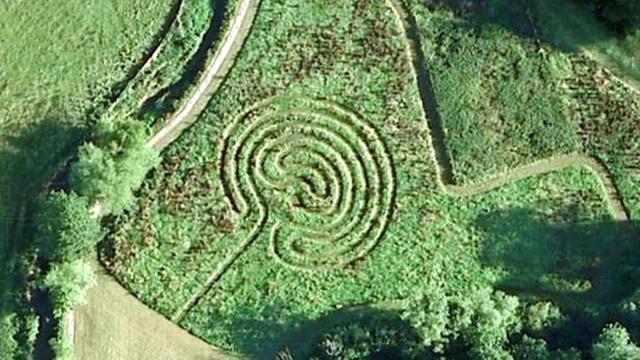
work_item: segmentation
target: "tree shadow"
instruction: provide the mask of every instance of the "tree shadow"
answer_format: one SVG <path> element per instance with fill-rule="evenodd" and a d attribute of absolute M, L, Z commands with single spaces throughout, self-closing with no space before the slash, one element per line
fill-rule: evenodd
<path fill-rule="evenodd" d="M 482 215 L 477 218 L 477 225 L 485 234 L 486 238 L 481 257 L 486 265 L 499 269 L 504 273 L 504 277 L 496 286 L 504 291 L 518 295 L 525 300 L 538 301 L 552 301 L 570 318 L 564 328 L 552 331 L 550 344 L 558 346 L 578 346 L 582 348 L 595 338 L 603 325 L 611 321 L 627 322 L 626 318 L 619 313 L 620 304 L 632 295 L 640 286 L 640 223 L 605 220 L 587 223 L 578 221 L 558 222 L 550 220 L 549 216 L 531 208 L 519 207 Z"/>
<path fill-rule="evenodd" d="M 65 166 L 75 149 L 86 135 L 86 129 L 72 126 L 59 120 L 63 118 L 53 114 L 30 122 L 9 134 L 2 134 L 0 141 L 0 272 L 0 309 L 6 313 L 15 312 L 21 316 L 29 314 L 31 306 L 40 317 L 40 329 L 34 351 L 41 358 L 50 358 L 52 354 L 47 342 L 53 331 L 51 308 L 47 298 L 36 290 L 35 283 L 36 265 L 32 241 L 36 223 L 35 213 L 38 197 L 51 186 L 51 179 Z"/>
<path fill-rule="evenodd" d="M 474 27 L 480 27 L 490 24 L 498 25 L 522 37 L 540 40 L 545 40 L 565 50 L 575 51 L 586 45 L 617 38 L 621 38 L 628 34 L 640 29 L 640 24 L 634 21 L 625 21 L 612 18 L 607 14 L 611 13 L 614 2 L 598 1 L 585 1 L 567 0 L 563 1 L 543 0 L 521 0 L 517 1 L 509 0 L 433 0 L 428 3 L 433 8 L 442 7 L 447 8 Z"/>
<path fill-rule="evenodd" d="M 592 0 L 588 1 L 570 0 L 560 1 L 546 0 L 432 0 L 428 2 L 430 8 L 445 8 L 450 10 L 468 26 L 476 31 L 480 31 L 486 27 L 497 26 L 526 39 L 532 40 L 539 44 L 544 43 L 563 52 L 573 54 L 582 54 L 586 48 L 590 57 L 637 89 L 640 89 L 640 67 L 635 60 L 640 49 L 640 17 L 634 14 L 637 10 L 629 11 L 619 5 L 622 1 L 612 1 Z M 627 6 L 640 8 L 628 1 Z"/>
<path fill-rule="evenodd" d="M 418 332 L 395 311 L 367 306 L 355 306 L 334 310 L 316 319 L 310 319 L 300 316 L 295 316 L 285 323 L 263 320 L 251 309 L 236 312 L 237 316 L 229 326 L 233 330 L 230 341 L 243 353 L 253 359 L 340 359 L 347 352 L 360 354 L 362 359 L 431 359 L 433 354 L 423 347 Z M 280 311 L 282 307 L 274 306 L 278 309 L 270 309 L 263 312 L 268 314 Z"/>

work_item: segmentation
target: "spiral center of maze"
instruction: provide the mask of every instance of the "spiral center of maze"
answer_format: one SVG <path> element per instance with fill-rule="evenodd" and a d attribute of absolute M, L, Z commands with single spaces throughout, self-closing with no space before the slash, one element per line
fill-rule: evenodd
<path fill-rule="evenodd" d="M 342 267 L 366 256 L 380 240 L 390 219 L 395 194 L 394 173 L 390 155 L 381 137 L 375 128 L 356 114 L 335 103 L 305 98 L 275 98 L 261 103 L 247 110 L 230 125 L 225 132 L 221 149 L 221 181 L 225 195 L 231 207 L 242 219 L 242 226 L 250 226 L 250 234 L 244 243 L 247 247 L 257 238 L 263 235 L 268 238 L 271 255 L 285 265 L 300 269 L 313 270 Z"/>

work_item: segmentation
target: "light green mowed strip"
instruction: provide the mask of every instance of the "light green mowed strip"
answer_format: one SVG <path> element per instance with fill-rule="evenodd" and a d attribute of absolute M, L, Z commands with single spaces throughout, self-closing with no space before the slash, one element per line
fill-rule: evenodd
<path fill-rule="evenodd" d="M 446 195 L 438 186 L 436 164 L 431 161 L 430 139 L 400 25 L 393 12 L 383 2 L 341 1 L 328 8 L 323 1 L 312 1 L 293 6 L 286 2 L 263 0 L 250 35 L 232 71 L 200 120 L 164 151 L 164 164 L 151 174 L 141 189 L 138 209 L 114 222 L 103 259 L 119 280 L 140 299 L 214 345 L 233 351 L 267 353 L 280 347 L 281 337 L 295 331 L 295 326 L 340 307 L 403 298 L 436 286 L 444 286 L 447 292 L 462 293 L 510 277 L 512 263 L 482 259 L 500 237 L 498 226 L 539 217 L 539 228 L 513 234 L 515 239 L 528 244 L 532 234 L 543 234 L 531 267 L 551 252 L 548 248 L 561 241 L 544 220 L 567 224 L 611 219 L 600 182 L 590 169 L 576 167 L 520 181 L 486 194 L 467 198 Z M 560 292 L 580 292 L 582 282 L 545 263 L 545 271 L 559 274 L 555 282 L 546 278 L 526 279 L 525 286 Z M 339 234 L 342 229 L 354 230 L 327 245 L 319 234 Z"/>

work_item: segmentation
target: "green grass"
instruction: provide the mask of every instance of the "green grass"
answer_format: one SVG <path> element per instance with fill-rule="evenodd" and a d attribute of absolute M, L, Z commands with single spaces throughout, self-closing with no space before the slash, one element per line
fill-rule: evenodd
<path fill-rule="evenodd" d="M 327 7 L 324 1 L 292 3 L 264 0 L 250 35 L 231 72 L 199 121 L 164 151 L 164 163 L 148 177 L 141 190 L 137 209 L 114 220 L 101 259 L 124 285 L 147 304 L 209 342 L 228 350 L 272 354 L 285 342 L 305 324 L 321 318 L 338 308 L 417 296 L 439 287 L 448 294 L 464 296 L 489 285 L 509 292 L 525 302 L 552 299 L 565 312 L 613 303 L 628 295 L 625 289 L 604 287 L 597 264 L 600 258 L 618 245 L 617 238 L 601 243 L 594 240 L 615 229 L 601 184 L 591 170 L 580 167 L 523 180 L 485 194 L 466 199 L 446 194 L 438 185 L 436 165 L 431 159 L 430 136 L 402 33 L 393 13 L 382 2 L 342 1 Z M 498 157 L 512 165 L 529 161 L 564 144 L 570 149 L 578 147 L 577 126 L 569 117 L 533 119 L 539 111 L 550 116 L 562 106 L 535 91 L 556 95 L 553 73 L 567 71 L 563 58 L 544 58 L 505 32 L 493 31 L 487 40 L 469 30 L 446 13 L 416 12 L 420 25 L 441 24 L 451 38 L 458 36 L 465 51 L 475 50 L 472 35 L 489 49 L 477 56 L 481 65 L 493 60 L 505 70 L 504 82 L 493 79 L 504 100 L 493 105 L 507 115 L 499 142 L 483 143 L 473 152 L 508 149 Z M 309 240 L 320 236 L 291 226 L 327 228 L 329 220 L 319 212 L 328 208 L 341 188 L 348 215 L 365 220 L 355 221 L 354 231 L 333 246 Z M 453 102 L 452 94 L 442 94 L 444 70 L 460 71 L 457 76 L 466 84 L 473 80 L 460 74 L 474 72 L 463 66 L 443 63 L 433 73 L 438 103 Z M 444 38 L 442 53 L 455 52 L 447 59 L 467 63 L 473 59 Z M 516 124 L 524 119 L 537 120 L 525 131 Z M 472 136 L 458 144 L 483 142 L 482 136 Z M 573 126 L 574 131 L 558 131 L 558 123 Z M 538 101 L 528 110 L 516 101 Z M 424 45 L 431 62 L 438 62 L 428 45 Z M 477 88 L 471 95 L 487 100 L 487 96 Z M 481 162 L 471 177 L 487 171 Z M 459 136 L 470 136 L 471 131 L 462 127 Z M 505 155 L 518 148 L 517 157 Z M 531 118 L 515 113 L 514 106 Z M 350 223 L 338 216 L 340 226 Z M 287 155 L 291 149 L 307 149 Z M 469 112 L 466 102 L 458 107 Z"/>
<path fill-rule="evenodd" d="M 572 122 L 562 98 L 561 80 L 571 76 L 569 62 L 565 55 L 549 49 L 540 49 L 534 42 L 520 37 L 496 24 L 484 23 L 478 25 L 473 21 L 454 16 L 446 7 L 433 12 L 425 11 L 423 6 L 414 6 L 413 11 L 417 19 L 427 66 L 431 75 L 437 105 L 445 135 L 445 146 L 451 158 L 454 181 L 458 183 L 472 183 L 503 172 L 511 168 L 558 153 L 569 152 L 579 148 L 576 123 Z"/>
<path fill-rule="evenodd" d="M 114 98 L 156 41 L 162 28 L 171 4 L 171 0 L 141 0 L 84 2 L 85 1 L 4 1 L 0 3 L 0 15 L 3 19 L 0 29 L 0 147 L 0 264 L 3 268 L 0 283 L 0 316 L 16 311 L 31 323 L 29 303 L 23 296 L 27 291 L 26 287 L 33 285 L 34 258 L 32 253 L 26 253 L 33 233 L 35 200 L 45 189 L 73 152 L 78 143 L 88 136 L 93 122 L 108 102 Z M 17 334 L 25 353 L 32 351 L 23 334 Z"/>

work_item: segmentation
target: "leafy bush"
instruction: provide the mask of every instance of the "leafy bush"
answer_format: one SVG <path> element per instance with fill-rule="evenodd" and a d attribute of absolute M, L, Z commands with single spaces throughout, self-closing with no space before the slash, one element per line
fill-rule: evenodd
<path fill-rule="evenodd" d="M 54 307 L 53 313 L 56 318 L 60 319 L 69 311 L 73 310 L 77 306 L 86 303 L 86 292 L 89 287 L 95 285 L 96 281 L 95 275 L 92 270 L 90 264 L 82 260 L 58 264 L 54 264 L 43 280 L 43 283 L 49 291 Z"/>
<path fill-rule="evenodd" d="M 35 239 L 42 257 L 53 262 L 61 263 L 89 257 L 101 235 L 101 228 L 99 222 L 91 217 L 89 213 L 89 204 L 86 197 L 79 196 L 75 193 L 53 192 L 43 200 L 39 210 L 37 230 Z"/>
<path fill-rule="evenodd" d="M 159 161 L 158 152 L 146 146 L 147 132 L 144 125 L 138 121 L 128 120 L 103 121 L 98 129 L 95 142 L 86 144 L 80 148 L 77 163 L 73 166 L 70 179 L 72 188 L 80 194 L 87 197 L 92 201 L 100 201 L 103 214 L 111 213 L 118 214 L 128 208 L 134 201 L 133 191 L 139 187 L 149 169 L 157 165 Z"/>
<path fill-rule="evenodd" d="M 0 358 L 5 359 L 10 359 L 14 357 L 18 348 L 18 344 L 15 338 L 14 338 L 18 330 L 16 323 L 14 321 L 16 315 L 15 313 L 11 313 L 0 316 Z"/>
<path fill-rule="evenodd" d="M 629 334 L 625 328 L 618 324 L 611 324 L 604 329 L 593 346 L 592 352 L 595 360 L 633 360 L 640 359 L 640 348 L 631 341 Z"/>
<path fill-rule="evenodd" d="M 397 319 L 373 317 L 367 320 L 358 320 L 337 325 L 327 330 L 315 341 L 310 359 L 333 359 L 348 360 L 371 359 L 424 359 L 425 353 L 419 339 L 406 324 L 397 322 Z"/>
<path fill-rule="evenodd" d="M 512 353 L 515 359 L 538 360 L 577 360 L 581 359 L 580 352 L 574 349 L 552 351 L 548 349 L 547 344 L 543 339 L 531 338 L 525 335 L 520 342 L 513 347 Z"/>

